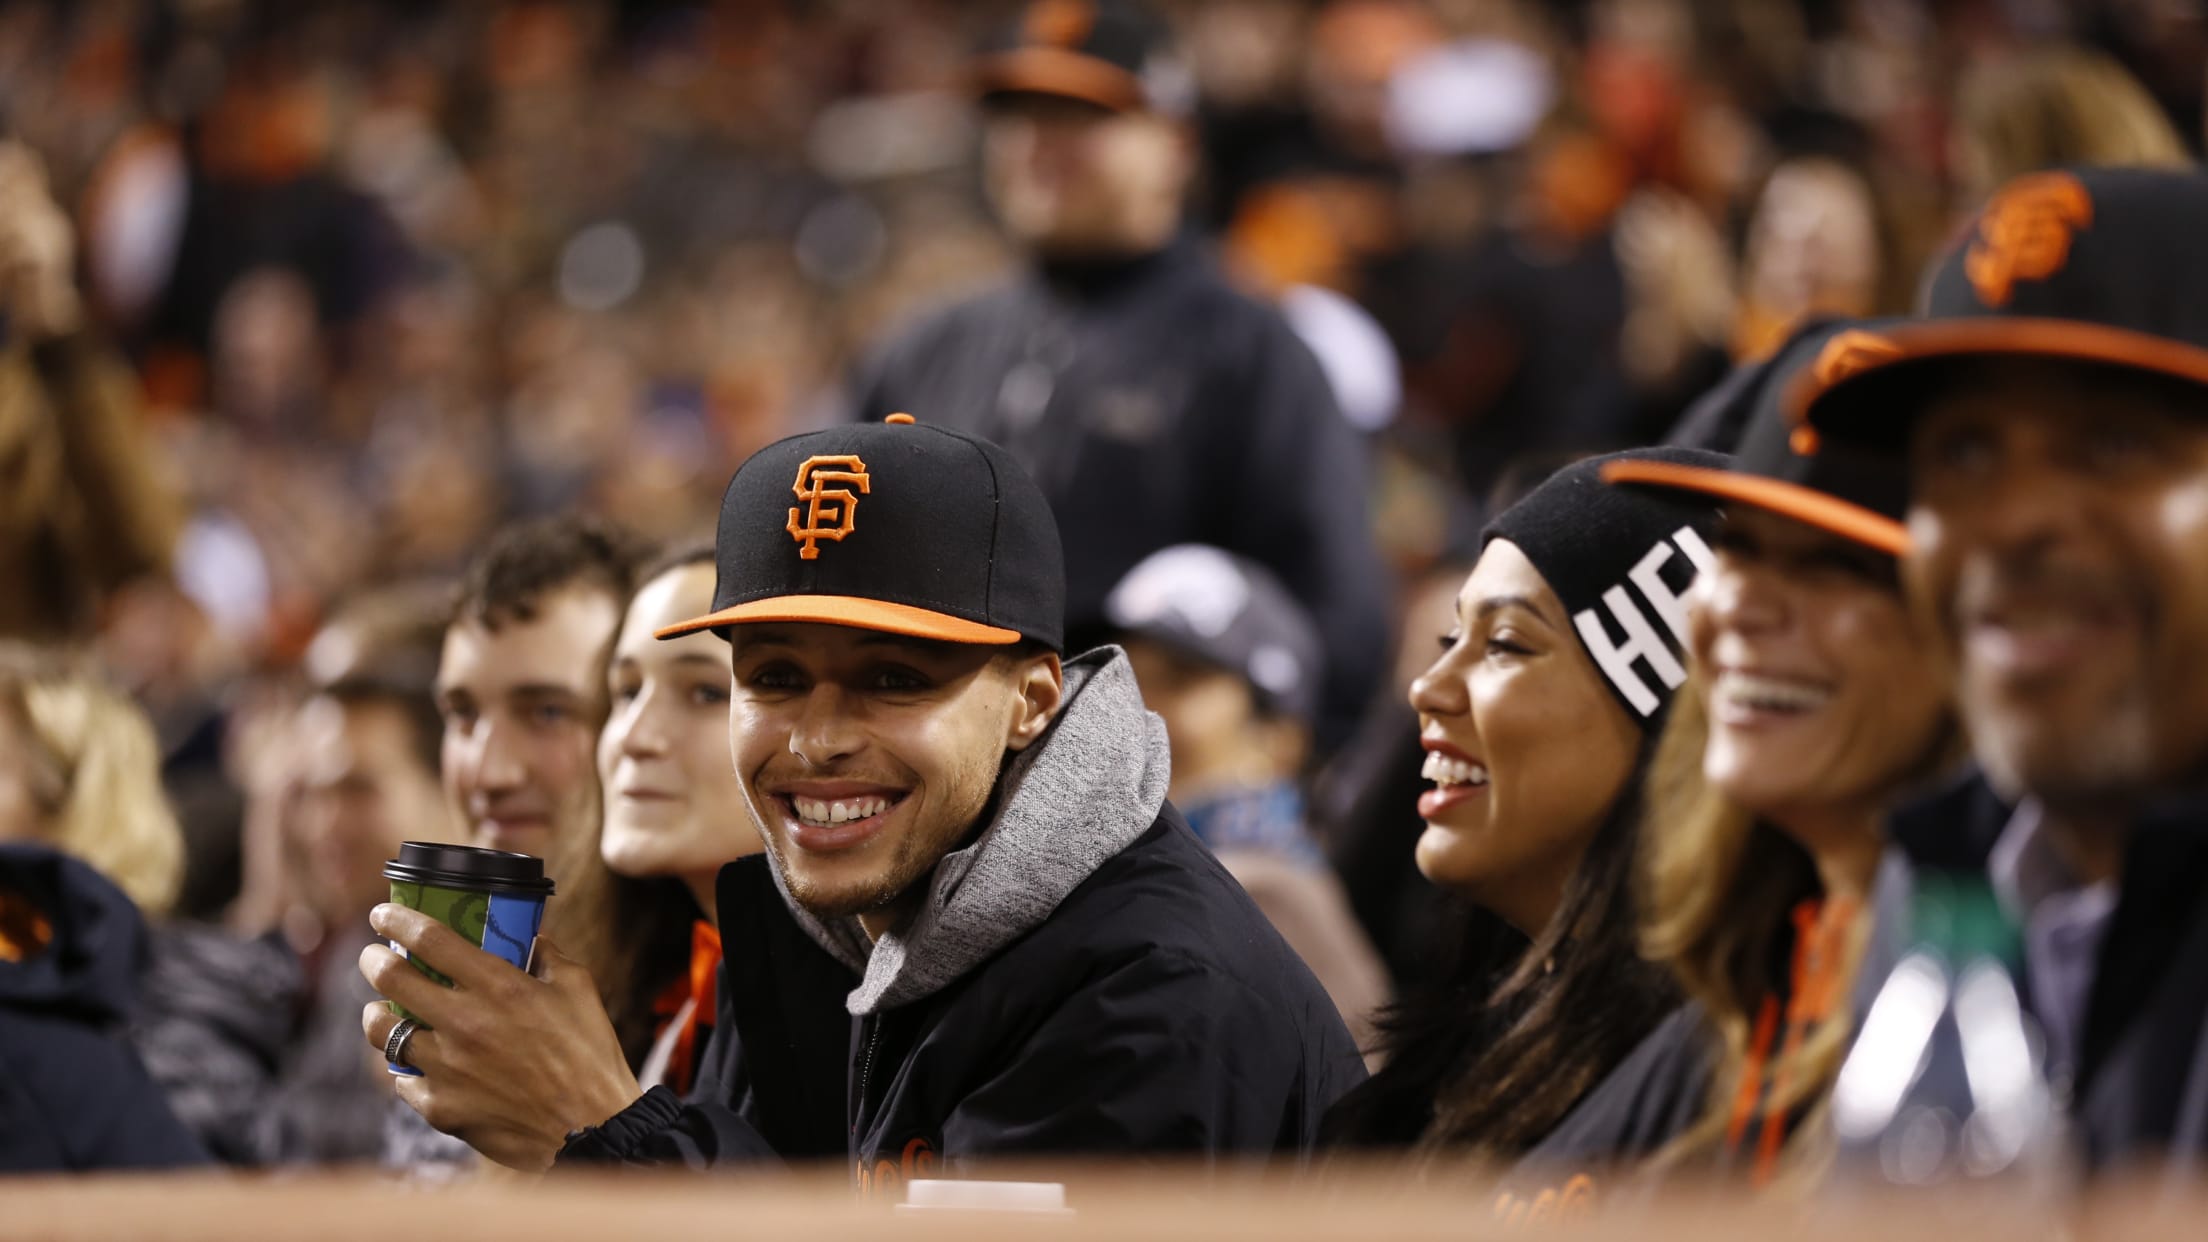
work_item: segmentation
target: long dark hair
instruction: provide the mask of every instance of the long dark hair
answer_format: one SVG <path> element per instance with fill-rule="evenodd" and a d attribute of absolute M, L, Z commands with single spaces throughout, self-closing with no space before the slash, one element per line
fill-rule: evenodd
<path fill-rule="evenodd" d="M 598 832 L 590 834 L 587 858 L 579 841 L 562 874 L 562 892 L 547 910 L 546 932 L 571 956 L 586 964 L 632 1070 L 640 1069 L 658 1033 L 657 1000 L 688 971 L 693 923 L 703 915 L 686 885 L 672 877 L 633 878 L 613 873 L 597 855 Z"/>
<path fill-rule="evenodd" d="M 1499 928 L 1500 920 L 1483 911 L 1470 913 L 1447 952 L 1452 959 L 1446 971 L 1384 1012 L 1377 1023 L 1387 1061 L 1375 1075 L 1336 1105 L 1326 1122 L 1329 1141 L 1345 1147 L 1413 1147 L 1508 1160 L 1531 1149 L 1678 1004 L 1678 993 L 1666 973 L 1640 958 L 1635 891 L 1642 783 L 1654 745 L 1645 739 L 1630 776 L 1567 884 L 1556 914 L 1531 942 Z"/>
<path fill-rule="evenodd" d="M 657 1002 L 670 986 L 688 974 L 693 925 L 703 914 L 687 886 L 674 877 L 639 878 L 620 875 L 607 868 L 600 853 L 603 815 L 586 841 L 575 842 L 557 870 L 563 890 L 547 911 L 547 931 L 564 950 L 588 967 L 632 1069 L 641 1066 L 658 1033 Z M 655 560 L 635 577 L 634 590 L 621 608 L 623 626 L 638 591 L 667 573 L 696 564 L 712 564 L 715 552 L 709 546 L 685 548 Z"/>

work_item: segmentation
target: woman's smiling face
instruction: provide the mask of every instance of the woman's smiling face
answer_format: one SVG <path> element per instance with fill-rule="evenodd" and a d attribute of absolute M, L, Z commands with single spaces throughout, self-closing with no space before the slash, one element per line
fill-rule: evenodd
<path fill-rule="evenodd" d="M 711 877 L 726 861 L 760 851 L 762 845 L 729 756 L 726 740 L 731 681 L 727 644 L 707 631 L 659 642 L 653 631 L 710 610 L 715 567 L 705 563 L 680 566 L 657 576 L 641 588 L 628 608 L 608 666 L 609 713 L 597 753 L 606 806 L 600 850 L 609 869 L 627 876 Z"/>
<path fill-rule="evenodd" d="M 1717 540 L 1717 560 L 1690 594 L 1690 645 L 1708 697 L 1709 734 L 1704 776 L 1736 804 L 1789 830 L 1840 811 L 1872 814 L 1925 765 L 1949 726 L 1947 687 L 1930 635 L 1912 618 L 1901 593 L 1892 556 L 1780 515 L 1735 504 Z"/>
<path fill-rule="evenodd" d="M 1412 686 L 1410 702 L 1419 712 L 1431 788 L 1418 803 L 1427 826 L 1417 845 L 1417 862 L 1428 879 L 1486 905 L 1531 934 L 1546 923 L 1579 860 L 1634 771 L 1643 735 L 1604 683 L 1550 585 L 1515 543 L 1490 541 L 1459 595 L 1456 622 L 1440 656 Z"/>

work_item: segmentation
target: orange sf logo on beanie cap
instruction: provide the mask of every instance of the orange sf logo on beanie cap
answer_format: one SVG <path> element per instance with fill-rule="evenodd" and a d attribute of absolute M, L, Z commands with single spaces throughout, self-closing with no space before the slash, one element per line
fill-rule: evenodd
<path fill-rule="evenodd" d="M 818 540 L 840 541 L 855 530 L 855 511 L 859 494 L 871 494 L 871 479 L 863 460 L 853 454 L 811 456 L 800 465 L 792 491 L 805 506 L 802 526 L 798 507 L 789 508 L 785 529 L 800 546 L 800 559 L 813 561 L 819 557 Z"/>
<path fill-rule="evenodd" d="M 2007 304 L 2018 280 L 2042 280 L 2060 271 L 2068 261 L 2074 230 L 2092 225 L 2093 201 L 2085 186 L 2068 173 L 2042 173 L 2018 179 L 1996 194 L 1981 215 L 1977 235 L 1965 260 L 1964 271 L 1983 304 L 1993 309 Z"/>

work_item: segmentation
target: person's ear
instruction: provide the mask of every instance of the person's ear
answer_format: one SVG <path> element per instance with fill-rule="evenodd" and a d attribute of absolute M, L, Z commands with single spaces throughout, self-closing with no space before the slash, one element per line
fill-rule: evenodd
<path fill-rule="evenodd" d="M 1048 728 L 1062 706 L 1064 699 L 1064 678 L 1062 665 L 1058 654 L 1047 653 L 1022 660 L 1015 668 L 1015 692 L 1014 708 L 1007 726 L 1006 749 L 1015 752 L 1023 751 L 1036 742 Z"/>

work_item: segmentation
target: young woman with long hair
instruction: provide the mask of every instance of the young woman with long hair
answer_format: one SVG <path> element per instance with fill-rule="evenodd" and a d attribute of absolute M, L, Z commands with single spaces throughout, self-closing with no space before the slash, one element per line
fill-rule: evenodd
<path fill-rule="evenodd" d="M 679 1091 L 686 1089 L 715 1011 L 712 992 L 720 958 L 713 889 L 720 865 L 763 848 L 740 793 L 726 744 L 730 676 L 726 643 L 706 632 L 658 641 L 654 630 L 709 611 L 715 578 L 712 547 L 704 546 L 669 556 L 642 572 L 611 651 L 607 671 L 609 714 L 600 737 L 598 760 L 604 810 L 594 865 L 573 867 L 572 894 L 563 894 L 562 944 L 589 966 L 629 1061 L 645 1087 L 663 1082 Z"/>
<path fill-rule="evenodd" d="M 1432 787 L 1418 801 L 1426 828 L 1416 847 L 1420 871 L 1434 883 L 1500 917 L 1521 935 L 1498 956 L 1491 936 L 1435 946 L 1451 965 L 1388 1012 L 1381 1023 L 1387 1064 L 1331 1113 L 1328 1128 L 1343 1147 L 1414 1147 L 1425 1159 L 1465 1155 L 1508 1161 L 1533 1148 L 1678 1002 L 1667 976 L 1639 959 L 1633 887 L 1639 820 L 1637 791 L 1672 688 L 1680 678 L 1681 596 L 1703 558 L 1715 509 L 1692 500 L 1604 486 L 1598 476 L 1606 462 L 1637 458 L 1714 469 L 1725 460 L 1716 454 L 1671 448 L 1590 459 L 1566 467 L 1493 521 L 1458 599 L 1456 622 L 1438 659 L 1411 687 Z"/>

